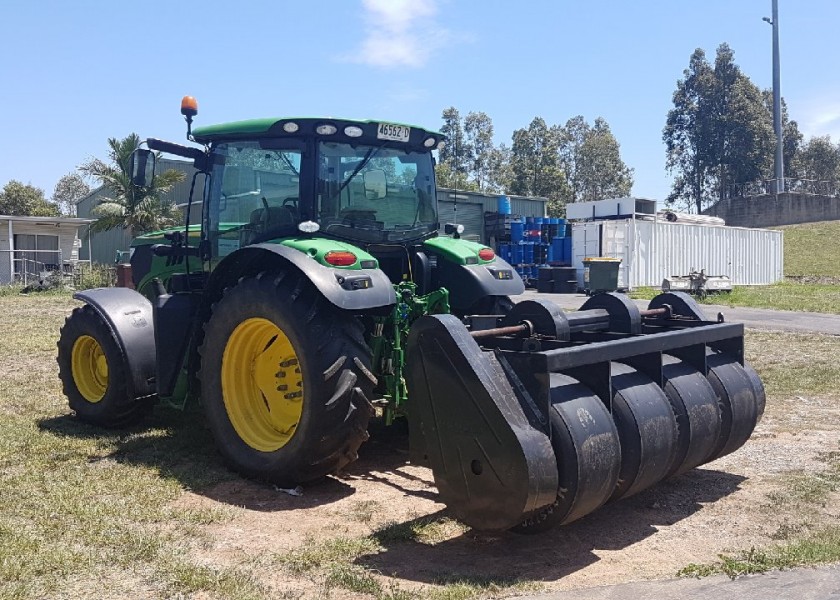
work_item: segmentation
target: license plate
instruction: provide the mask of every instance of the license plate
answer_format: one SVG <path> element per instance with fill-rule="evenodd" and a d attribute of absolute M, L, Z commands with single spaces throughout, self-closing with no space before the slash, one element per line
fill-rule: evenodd
<path fill-rule="evenodd" d="M 409 139 L 411 128 L 406 126 L 386 123 L 379 123 L 377 131 L 377 138 L 379 139 L 402 142 L 407 142 Z"/>

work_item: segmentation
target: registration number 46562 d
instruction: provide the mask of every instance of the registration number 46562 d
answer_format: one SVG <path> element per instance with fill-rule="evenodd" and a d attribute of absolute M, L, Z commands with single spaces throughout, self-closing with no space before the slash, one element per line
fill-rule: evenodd
<path fill-rule="evenodd" d="M 408 142 L 411 128 L 407 126 L 387 123 L 379 123 L 377 131 L 377 138 L 379 139 L 403 142 Z"/>

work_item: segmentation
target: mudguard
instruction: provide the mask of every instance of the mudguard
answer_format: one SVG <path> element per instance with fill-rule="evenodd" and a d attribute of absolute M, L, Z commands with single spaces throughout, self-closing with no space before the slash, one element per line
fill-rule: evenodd
<path fill-rule="evenodd" d="M 378 269 L 351 270 L 325 267 L 307 255 L 295 249 L 273 243 L 261 243 L 242 248 L 227 256 L 211 273 L 210 286 L 219 291 L 228 285 L 232 285 L 245 273 L 256 273 L 269 267 L 272 261 L 278 259 L 293 266 L 305 275 L 329 302 L 341 309 L 353 311 L 370 309 L 389 306 L 396 303 L 396 296 L 393 285 L 384 272 Z"/>
<path fill-rule="evenodd" d="M 92 289 L 73 293 L 73 297 L 90 305 L 106 322 L 119 347 L 126 371 L 130 376 L 126 383 L 129 394 L 136 398 L 146 397 L 155 394 L 155 360 L 156 354 L 152 305 L 143 295 L 131 289 L 114 287 Z"/>
<path fill-rule="evenodd" d="M 437 276 L 435 284 L 439 287 L 444 287 L 449 290 L 450 305 L 453 309 L 462 311 L 468 309 L 481 299 L 488 296 L 513 296 L 522 294 L 526 290 L 523 281 L 510 264 L 498 257 L 491 263 L 468 265 L 463 265 L 452 262 L 441 257 L 438 262 Z M 507 273 L 511 274 L 510 278 L 506 280 Z"/>

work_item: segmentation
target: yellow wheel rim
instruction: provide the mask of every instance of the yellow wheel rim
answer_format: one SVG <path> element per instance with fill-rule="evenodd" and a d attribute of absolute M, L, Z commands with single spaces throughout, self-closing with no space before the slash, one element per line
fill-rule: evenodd
<path fill-rule="evenodd" d="M 85 335 L 79 337 L 74 343 L 71 353 L 71 368 L 73 379 L 79 392 L 88 402 L 95 403 L 100 401 L 106 393 L 108 385 L 108 367 L 107 360 L 101 346 L 96 339 L 90 336 Z"/>
<path fill-rule="evenodd" d="M 222 360 L 221 377 L 223 401 L 230 421 L 240 438 L 251 447 L 258 451 L 271 452 L 283 447 L 294 435 L 301 418 L 303 406 L 303 383 L 298 357 L 292 344 L 286 334 L 272 322 L 263 318 L 249 318 L 238 325 L 227 340 Z"/>

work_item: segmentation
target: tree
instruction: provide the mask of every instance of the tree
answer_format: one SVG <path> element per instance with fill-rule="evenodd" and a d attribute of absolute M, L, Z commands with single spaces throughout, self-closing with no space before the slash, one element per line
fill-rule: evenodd
<path fill-rule="evenodd" d="M 470 160 L 469 169 L 479 191 L 489 191 L 492 186 L 491 177 L 494 146 L 493 139 L 493 124 L 489 116 L 483 112 L 469 112 L 464 121 L 464 132 L 465 144 L 470 150 Z"/>
<path fill-rule="evenodd" d="M 468 180 L 466 173 L 459 173 L 454 170 L 449 163 L 438 161 L 435 167 L 435 176 L 437 187 L 457 189 L 467 191 L 479 191 L 475 182 Z"/>
<path fill-rule="evenodd" d="M 775 138 L 771 113 L 766 110 L 760 90 L 745 76 L 741 75 L 734 80 L 722 109 L 721 127 L 719 133 L 720 154 L 718 168 L 715 174 L 717 184 L 718 198 L 723 199 L 732 185 L 761 179 L 772 173 L 775 142 Z"/>
<path fill-rule="evenodd" d="M 447 138 L 443 146 L 439 151 L 440 162 L 448 165 L 455 179 L 468 177 L 473 157 L 472 149 L 466 140 L 459 111 L 454 107 L 449 107 L 443 111 L 442 116 L 444 123 L 441 131 Z"/>
<path fill-rule="evenodd" d="M 76 203 L 90 192 L 90 188 L 78 173 L 68 173 L 59 179 L 54 189 L 52 201 L 59 209 L 62 215 L 71 216 L 76 216 Z"/>
<path fill-rule="evenodd" d="M 699 212 L 715 196 L 723 198 L 732 184 L 750 181 L 765 174 L 772 160 L 774 139 L 771 114 L 767 110 L 766 102 L 761 92 L 736 65 L 732 51 L 727 44 L 722 44 L 717 50 L 714 68 L 709 64 L 702 49 L 695 50 L 673 96 L 674 108 L 669 111 L 663 133 L 663 140 L 666 145 L 666 168 L 675 175 L 672 192 L 665 202 L 684 201 Z"/>
<path fill-rule="evenodd" d="M 491 118 L 484 112 L 470 112 L 462 121 L 459 111 L 453 107 L 443 110 L 442 116 L 444 123 L 441 130 L 448 138 L 439 152 L 439 158 L 436 170 L 437 181 L 440 186 L 480 192 L 502 192 L 506 189 L 509 178 L 508 160 L 509 151 L 503 144 L 496 148 L 493 142 L 493 124 Z"/>
<path fill-rule="evenodd" d="M 683 73 L 683 79 L 677 82 L 677 87 L 672 98 L 674 106 L 668 113 L 662 139 L 666 145 L 666 167 L 669 172 L 676 174 L 671 193 L 665 201 L 671 203 L 680 198 L 695 204 L 699 213 L 708 190 L 706 180 L 711 152 L 711 107 L 708 98 L 713 94 L 714 82 L 714 74 L 703 50 L 698 47 L 690 58 L 688 67 Z"/>
<path fill-rule="evenodd" d="M 11 216 L 59 216 L 58 207 L 46 200 L 42 189 L 14 180 L 10 180 L 0 193 L 0 214 Z"/>
<path fill-rule="evenodd" d="M 621 158 L 619 144 L 613 135 L 607 122 L 602 118 L 597 118 L 591 128 L 582 116 L 577 116 L 569 120 L 561 132 L 561 143 L 560 154 L 571 192 L 570 202 L 629 196 L 633 182 L 632 169 L 628 168 Z"/>
<path fill-rule="evenodd" d="M 510 187 L 511 175 L 510 160 L 511 150 L 503 143 L 490 151 L 487 161 L 488 167 L 488 178 L 487 191 L 494 192 L 503 192 Z"/>
<path fill-rule="evenodd" d="M 785 98 L 781 98 L 782 116 L 783 142 L 783 151 L 784 173 L 785 177 L 795 178 L 800 177 L 798 170 L 799 160 L 799 153 L 801 149 L 804 137 L 799 129 L 797 121 L 790 120 Z M 766 109 L 772 118 L 773 112 L 773 96 L 771 88 L 762 92 Z M 775 149 L 774 151 L 773 160 L 775 160 Z"/>
<path fill-rule="evenodd" d="M 548 127 L 543 118 L 535 117 L 527 129 L 519 129 L 514 132 L 510 158 L 511 177 L 509 191 L 514 194 L 537 196 L 549 198 L 548 210 L 551 215 L 562 215 L 565 204 L 570 196 L 570 191 L 560 158 L 561 130 L 558 126 Z"/>
<path fill-rule="evenodd" d="M 157 174 L 151 186 L 145 187 L 136 186 L 130 179 L 130 156 L 140 142 L 139 136 L 134 133 L 122 139 L 108 138 L 108 155 L 110 164 L 94 158 L 78 168 L 82 173 L 95 179 L 108 190 L 108 195 L 97 203 L 92 212 L 99 217 L 91 226 L 91 231 L 103 231 L 120 227 L 129 230 L 132 235 L 175 225 L 181 218 L 180 212 L 172 201 L 164 198 L 164 194 L 184 178 L 184 174 L 175 170 L 170 170 Z"/>
<path fill-rule="evenodd" d="M 820 137 L 812 137 L 802 148 L 799 154 L 798 174 L 801 178 L 819 181 L 827 181 L 836 182 L 840 181 L 840 144 L 834 145 L 829 135 Z"/>

